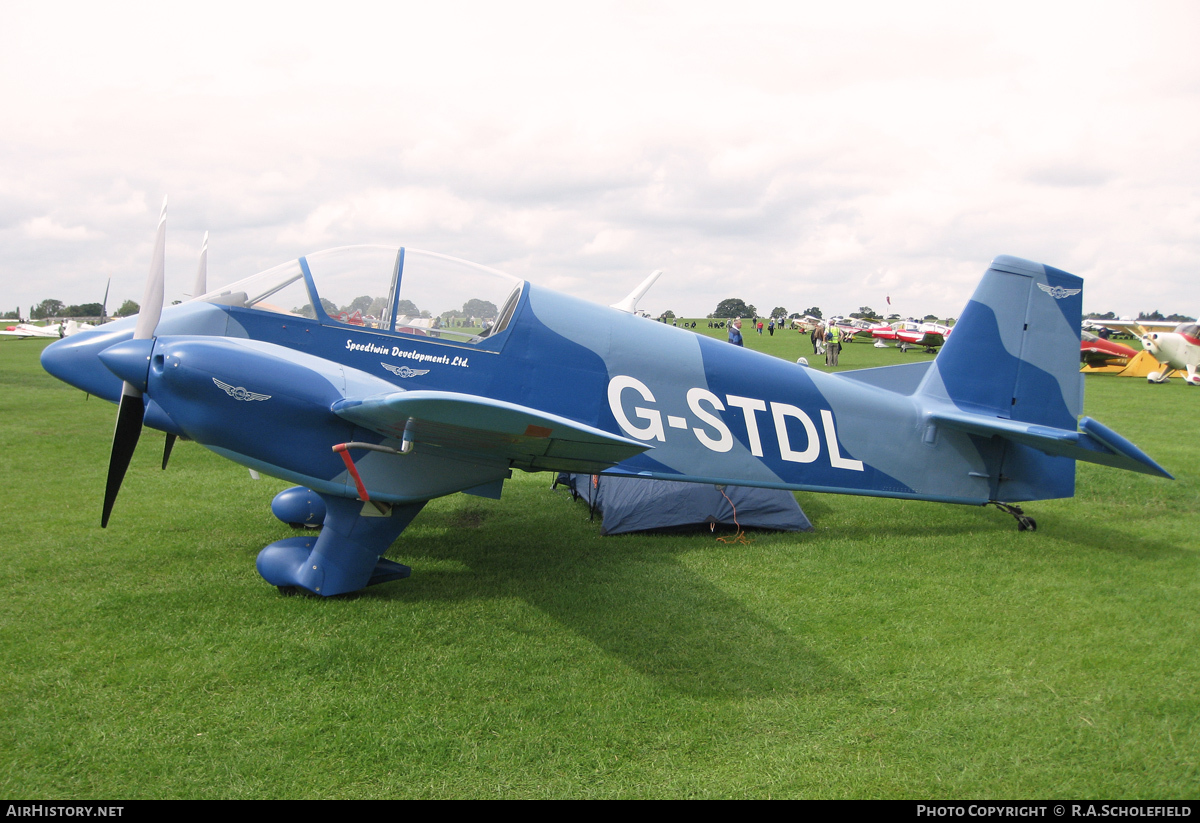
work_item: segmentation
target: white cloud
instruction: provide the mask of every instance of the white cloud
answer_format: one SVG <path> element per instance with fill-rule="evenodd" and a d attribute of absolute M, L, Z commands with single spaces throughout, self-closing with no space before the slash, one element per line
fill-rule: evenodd
<path fill-rule="evenodd" d="M 61 241 L 70 242 L 93 239 L 103 236 L 100 232 L 93 231 L 82 225 L 68 227 L 62 225 L 53 218 L 48 216 L 42 216 L 23 221 L 20 228 L 28 239 L 40 241 Z"/>
<path fill-rule="evenodd" d="M 168 272 L 189 280 L 202 231 L 212 229 L 211 280 L 229 280 L 324 245 L 364 242 L 402 243 L 467 257 L 606 303 L 621 297 L 655 267 L 667 271 L 642 304 L 702 315 L 731 295 L 762 305 L 820 305 L 833 312 L 882 303 L 881 289 L 921 313 L 956 314 L 991 256 L 1005 252 L 1032 257 L 1087 277 L 1086 308 L 1136 312 L 1128 281 L 1153 277 L 1163 310 L 1200 311 L 1195 275 L 1200 260 L 1194 228 L 1200 207 L 1200 59 L 1192 42 L 1200 15 L 1193 3 L 1007 3 L 993 8 L 959 3 L 746 5 L 613 2 L 579 5 L 544 3 L 359 5 L 215 3 L 202 16 L 160 5 L 11 4 L 0 39 L 0 242 L 5 250 L 0 304 L 92 299 L 96 272 L 113 272 L 115 293 L 138 299 L 160 196 L 171 194 Z"/>

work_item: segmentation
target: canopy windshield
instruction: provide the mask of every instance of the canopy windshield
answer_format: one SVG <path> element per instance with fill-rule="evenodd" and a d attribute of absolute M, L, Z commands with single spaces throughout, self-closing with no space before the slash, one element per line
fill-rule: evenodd
<path fill-rule="evenodd" d="M 326 325 L 342 325 L 474 343 L 506 328 L 521 293 L 523 281 L 493 269 L 443 255 L 403 247 L 351 246 L 314 253 L 265 271 L 197 298 L 209 302 L 314 319 Z M 308 272 L 317 294 L 311 295 L 304 273 Z"/>

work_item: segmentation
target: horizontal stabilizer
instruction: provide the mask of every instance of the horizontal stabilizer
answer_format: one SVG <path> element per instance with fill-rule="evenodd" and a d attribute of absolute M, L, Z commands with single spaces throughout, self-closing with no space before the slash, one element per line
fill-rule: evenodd
<path fill-rule="evenodd" d="M 1060 456 L 1173 479 L 1171 475 L 1131 442 L 1093 419 L 1085 417 L 1080 421 L 1081 432 L 970 413 L 944 410 L 934 413 L 929 420 L 952 429 L 982 436 L 994 436 L 1026 445 L 1053 456 Z"/>
<path fill-rule="evenodd" d="M 910 397 L 918 390 L 923 379 L 934 361 L 928 360 L 910 363 L 848 371 L 835 373 L 838 378 L 862 383 Z"/>
<path fill-rule="evenodd" d="M 508 460 L 512 466 L 532 471 L 548 470 L 596 473 L 647 450 L 646 444 L 609 433 L 580 423 L 511 403 L 468 394 L 434 391 L 399 391 L 361 398 L 348 398 L 333 404 L 332 410 L 341 417 L 384 436 L 409 443 L 415 448 L 436 448 L 493 460 Z"/>

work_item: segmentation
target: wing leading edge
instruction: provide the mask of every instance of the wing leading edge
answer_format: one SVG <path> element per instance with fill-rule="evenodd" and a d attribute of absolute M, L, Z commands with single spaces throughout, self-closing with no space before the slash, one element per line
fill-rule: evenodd
<path fill-rule="evenodd" d="M 513 467 L 533 471 L 549 470 L 596 473 L 647 450 L 648 445 L 570 420 L 511 403 L 468 394 L 436 391 L 398 391 L 368 397 L 344 399 L 333 404 L 332 409 L 340 417 L 386 437 L 411 443 L 413 448 L 425 447 L 494 460 L 508 460 Z"/>

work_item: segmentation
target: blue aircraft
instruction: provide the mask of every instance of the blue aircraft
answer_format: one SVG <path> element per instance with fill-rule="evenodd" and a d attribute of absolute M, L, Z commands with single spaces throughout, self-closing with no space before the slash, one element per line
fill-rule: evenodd
<path fill-rule="evenodd" d="M 936 360 L 831 375 L 636 316 L 630 299 L 613 309 L 570 297 L 465 261 L 404 247 L 346 247 L 308 255 L 162 310 L 165 204 L 141 315 L 55 342 L 41 355 L 45 370 L 74 386 L 119 404 L 102 517 L 105 526 L 143 424 L 167 433 L 165 460 L 176 437 L 185 437 L 253 470 L 301 484 L 277 497 L 272 508 L 284 522 L 324 524 L 318 535 L 283 539 L 262 549 L 256 566 L 267 583 L 329 597 L 409 575 L 409 568 L 381 556 L 430 499 L 458 492 L 497 498 L 512 470 L 581 472 L 998 506 L 1017 517 L 1020 529 L 1035 527 L 1017 503 L 1073 496 L 1077 459 L 1169 478 L 1169 474 L 1129 441 L 1082 413 L 1083 382 L 1078 370 L 1082 280 L 1061 270 L 1006 256 L 995 258 Z"/>

